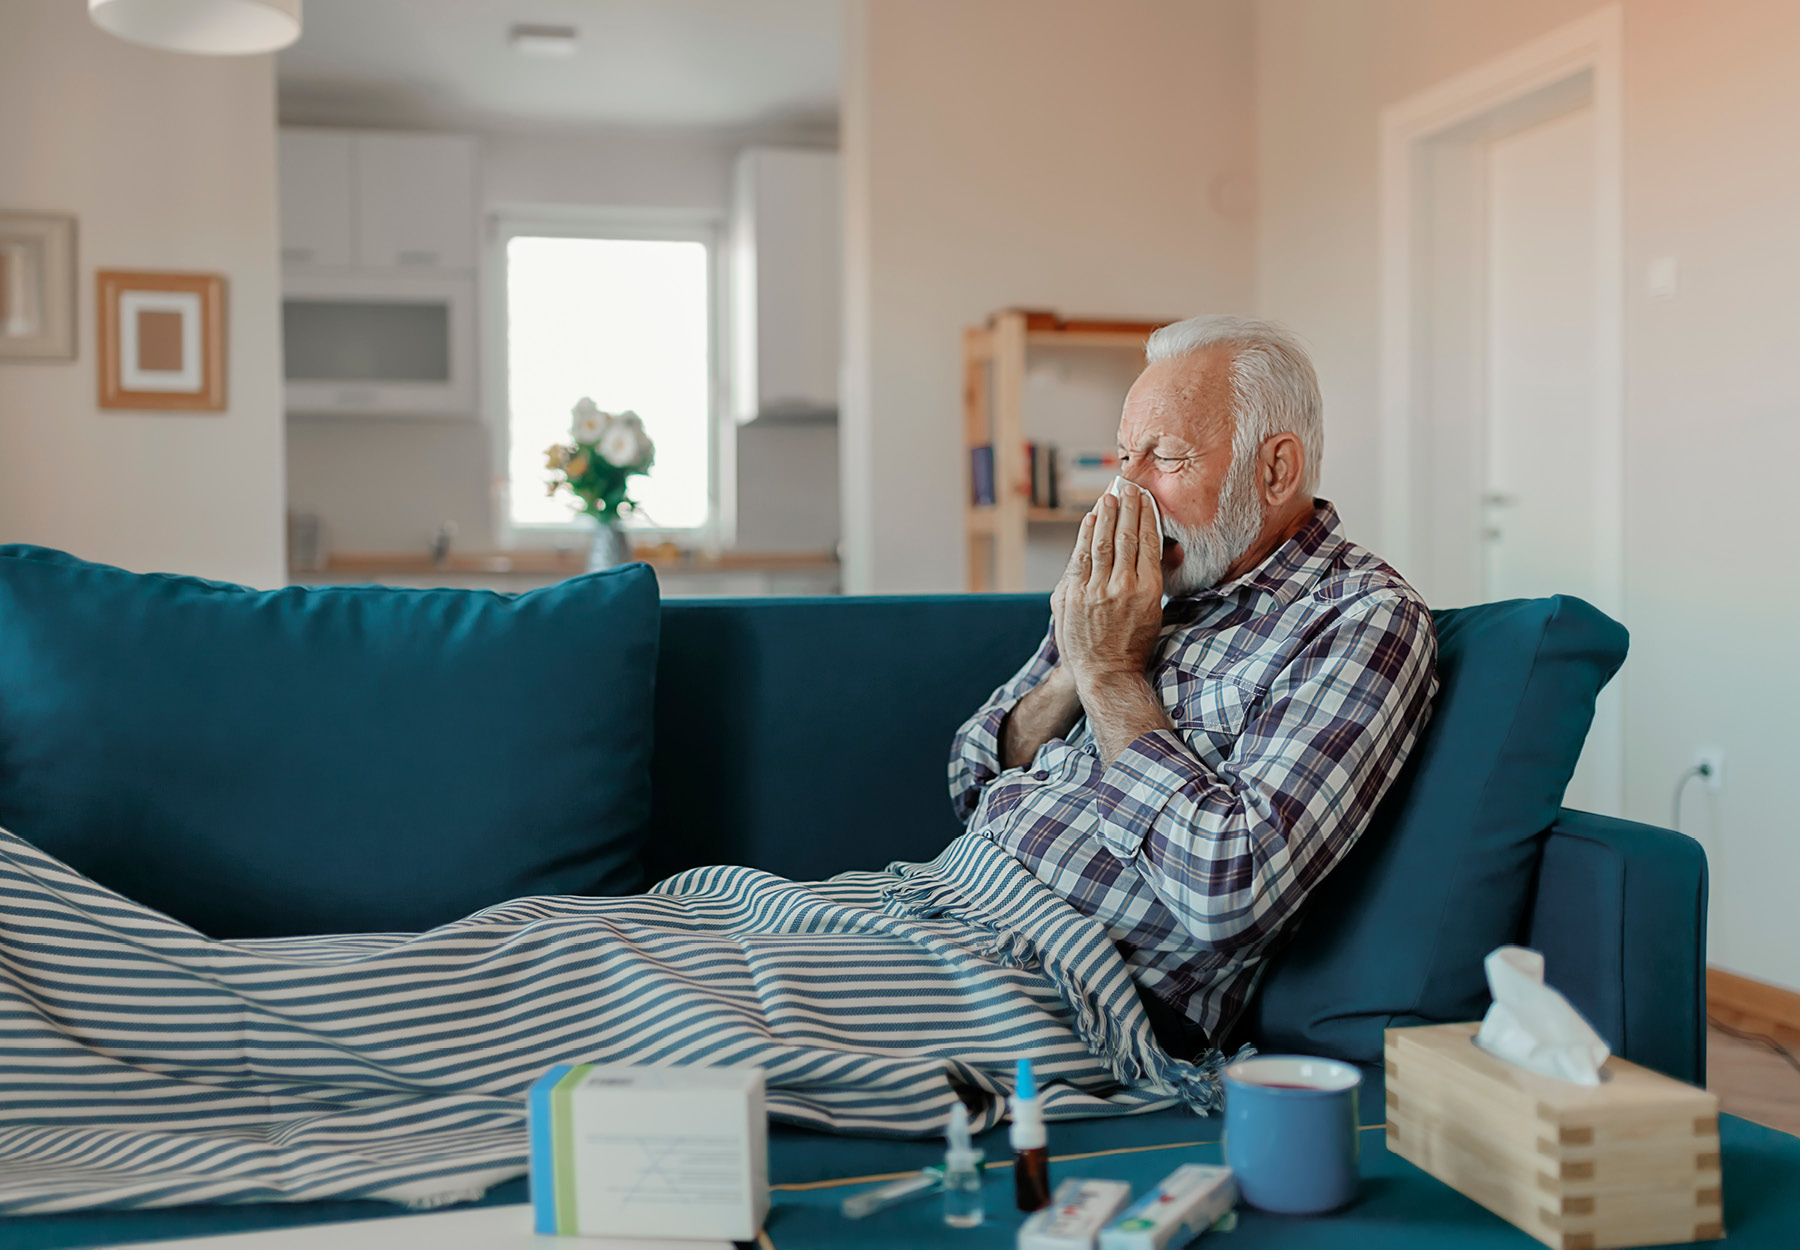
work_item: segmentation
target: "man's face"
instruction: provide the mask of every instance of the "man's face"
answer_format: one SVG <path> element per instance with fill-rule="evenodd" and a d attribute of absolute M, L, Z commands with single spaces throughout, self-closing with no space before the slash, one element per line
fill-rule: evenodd
<path fill-rule="evenodd" d="M 1261 506 L 1254 497 L 1252 473 L 1243 473 L 1241 482 L 1231 482 L 1233 418 L 1230 373 L 1232 349 L 1221 347 L 1148 365 L 1133 385 L 1124 404 L 1118 436 L 1122 476 L 1153 493 L 1163 515 L 1165 589 L 1172 595 L 1192 594 L 1216 583 L 1231 563 L 1253 542 L 1261 523 Z"/>

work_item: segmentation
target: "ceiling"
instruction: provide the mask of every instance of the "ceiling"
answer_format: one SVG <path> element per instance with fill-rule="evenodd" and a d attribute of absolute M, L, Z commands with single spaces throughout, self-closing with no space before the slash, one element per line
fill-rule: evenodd
<path fill-rule="evenodd" d="M 746 127 L 834 125 L 838 107 L 842 31 L 841 0 L 306 0 L 302 39 L 277 56 L 281 118 L 286 123 L 487 128 L 630 126 Z M 513 23 L 569 25 L 579 29 L 579 50 L 568 60 L 518 56 L 506 43 Z"/>

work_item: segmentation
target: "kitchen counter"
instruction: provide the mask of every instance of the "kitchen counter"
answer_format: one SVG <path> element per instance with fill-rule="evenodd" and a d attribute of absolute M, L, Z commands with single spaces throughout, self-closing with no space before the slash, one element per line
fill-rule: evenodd
<path fill-rule="evenodd" d="M 586 572 L 587 550 L 522 549 L 502 552 L 452 552 L 438 560 L 425 553 L 333 553 L 319 569 L 293 571 L 289 579 L 296 585 L 373 584 L 397 586 L 483 588 L 516 594 Z M 764 552 L 728 551 L 708 556 L 665 545 L 634 548 L 633 558 L 653 566 L 664 597 L 833 594 L 841 592 L 841 573 L 833 552 Z"/>

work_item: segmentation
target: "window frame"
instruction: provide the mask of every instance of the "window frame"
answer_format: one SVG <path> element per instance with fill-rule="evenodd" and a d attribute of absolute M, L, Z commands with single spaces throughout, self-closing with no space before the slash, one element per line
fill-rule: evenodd
<path fill-rule="evenodd" d="M 635 542 L 652 544 L 670 542 L 713 555 L 735 542 L 735 427 L 724 401 L 729 392 L 726 311 L 729 307 L 730 276 L 723 214 L 707 210 L 516 205 L 497 207 L 489 214 L 483 251 L 483 389 L 490 422 L 495 535 L 501 550 L 575 549 L 585 545 L 595 530 L 592 521 L 578 515 L 563 523 L 517 523 L 512 519 L 511 440 L 507 246 L 516 236 L 699 242 L 708 249 L 708 411 L 707 522 L 698 528 L 632 527 L 627 531 Z"/>

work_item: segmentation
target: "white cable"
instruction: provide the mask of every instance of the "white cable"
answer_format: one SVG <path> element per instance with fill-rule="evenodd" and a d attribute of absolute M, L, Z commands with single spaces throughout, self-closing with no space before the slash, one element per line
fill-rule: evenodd
<path fill-rule="evenodd" d="M 1692 766 L 1685 771 L 1678 780 L 1675 787 L 1672 802 L 1670 828 L 1681 832 L 1681 805 L 1686 785 L 1695 778 L 1709 778 L 1712 774 L 1712 767 L 1706 763 L 1700 763 Z"/>

